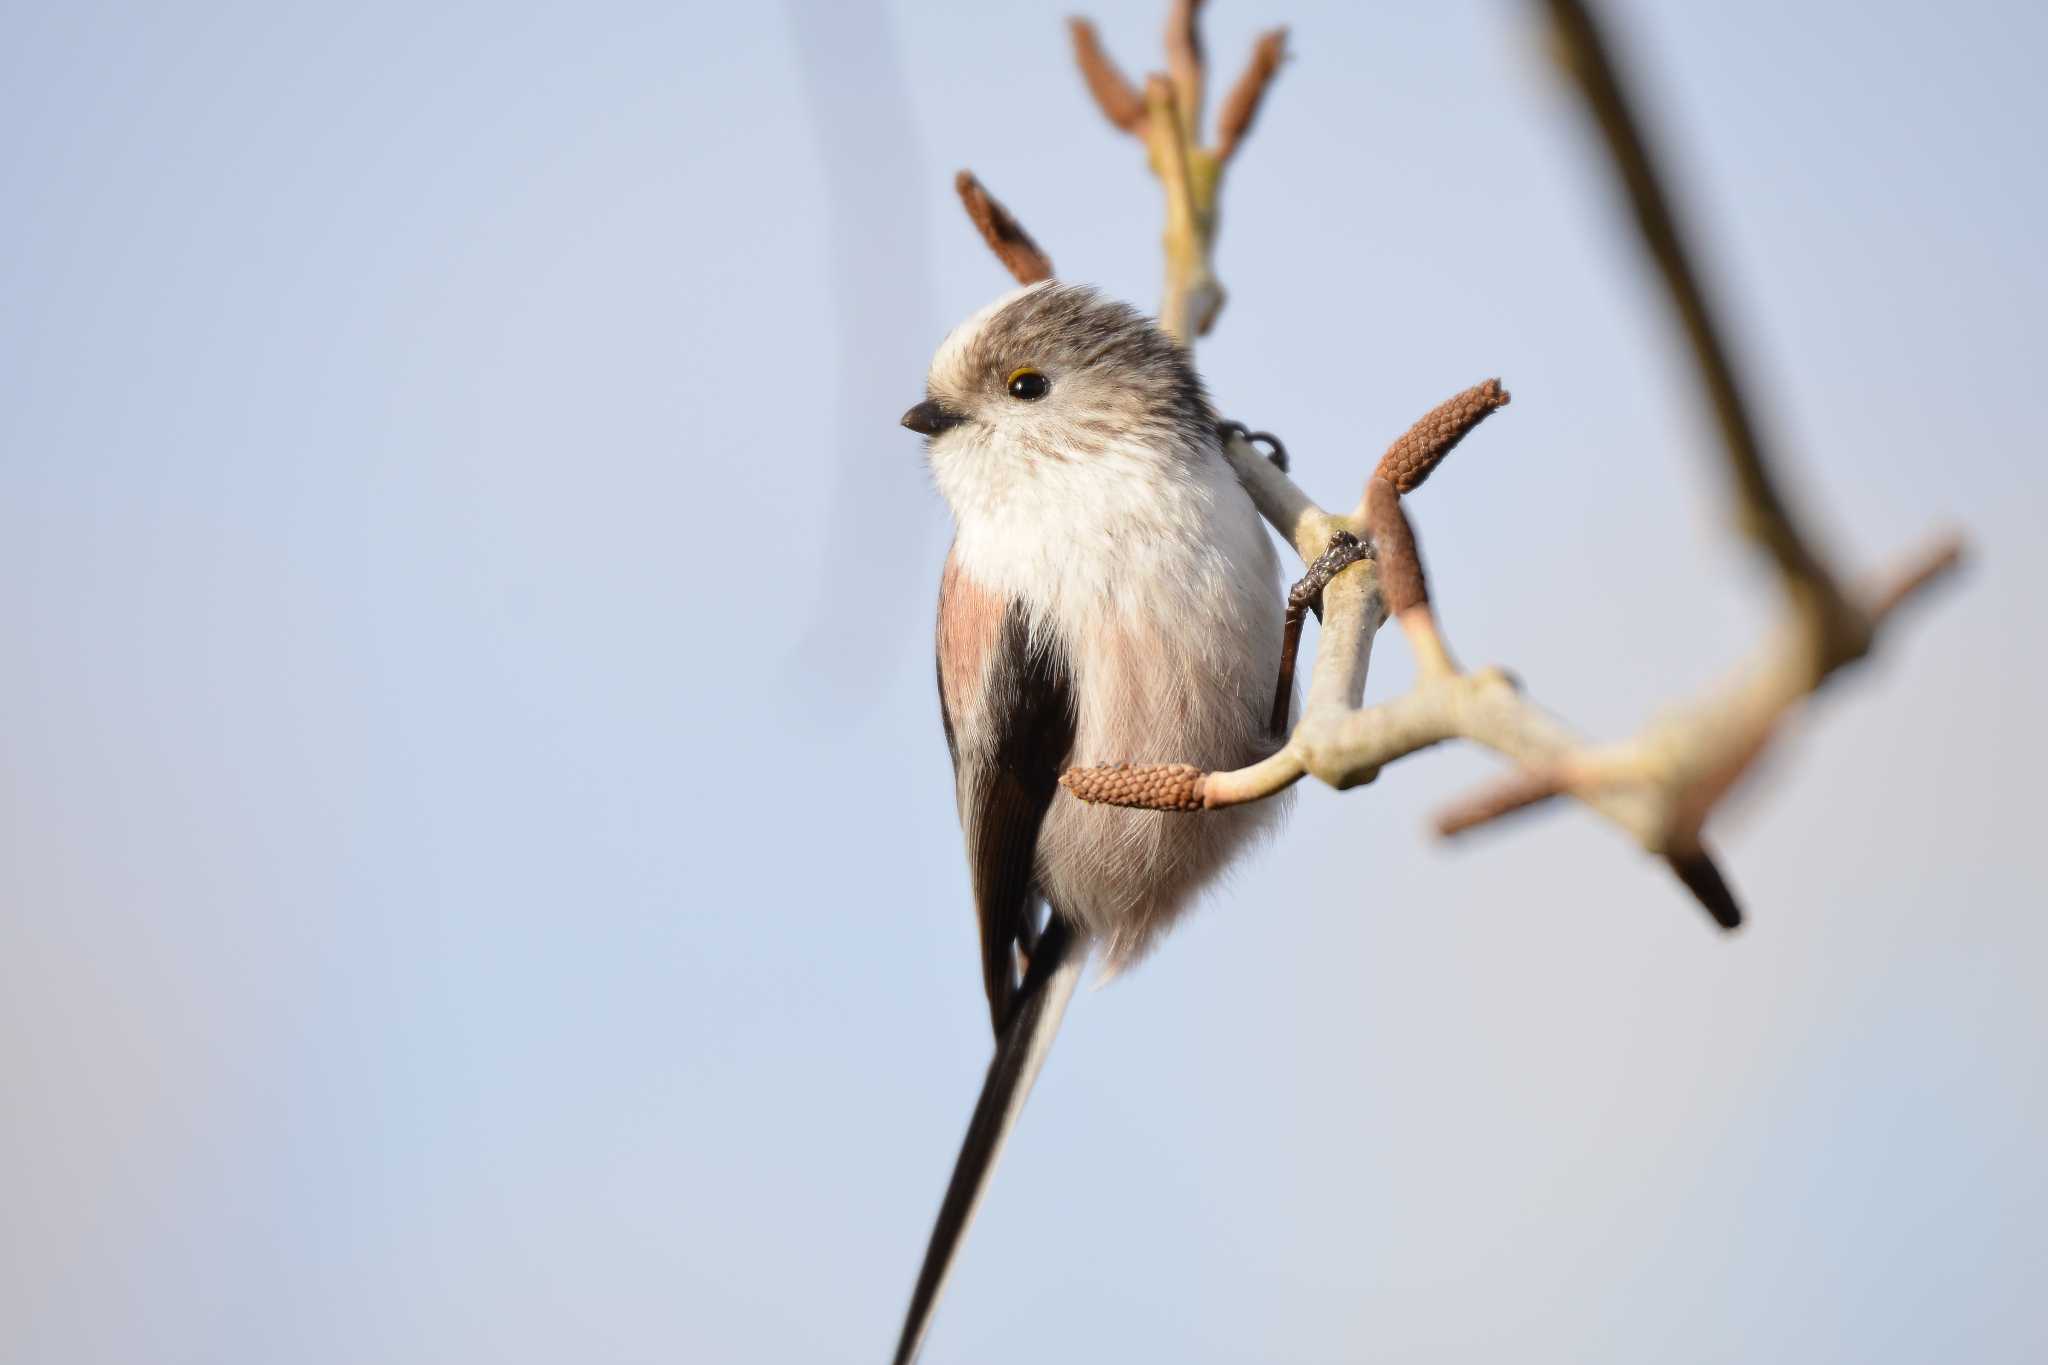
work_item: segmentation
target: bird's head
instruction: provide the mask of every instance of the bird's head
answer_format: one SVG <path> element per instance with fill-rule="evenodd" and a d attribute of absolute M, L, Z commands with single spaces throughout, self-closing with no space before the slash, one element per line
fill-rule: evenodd
<path fill-rule="evenodd" d="M 962 484 L 996 488 L 1059 470 L 1078 473 L 1089 465 L 1182 460 L 1217 439 L 1214 413 L 1186 352 L 1148 317 L 1087 287 L 1047 281 L 1007 294 L 962 323 L 941 343 L 928 372 L 926 399 L 906 412 L 901 424 L 926 436 L 931 466 L 949 493 Z"/>

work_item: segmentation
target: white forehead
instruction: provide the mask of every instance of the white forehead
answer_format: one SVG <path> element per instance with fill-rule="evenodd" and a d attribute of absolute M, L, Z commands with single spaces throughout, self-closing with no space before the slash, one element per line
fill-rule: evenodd
<path fill-rule="evenodd" d="M 1018 288 L 999 297 L 976 312 L 955 327 L 942 342 L 934 356 L 929 373 L 933 379 L 957 374 L 965 362 L 966 352 L 994 317 L 1012 304 L 1035 291 L 1056 288 L 1056 281 L 1047 280 Z"/>

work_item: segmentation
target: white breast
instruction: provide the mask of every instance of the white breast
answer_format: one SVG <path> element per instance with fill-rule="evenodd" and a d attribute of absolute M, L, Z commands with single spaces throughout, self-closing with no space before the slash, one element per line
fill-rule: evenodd
<path fill-rule="evenodd" d="M 1214 446 L 1169 460 L 1154 451 L 1111 450 L 1073 461 L 1041 461 L 1009 478 L 992 481 L 986 468 L 957 490 L 937 471 L 959 523 L 955 554 L 963 570 L 998 593 L 1028 603 L 1034 630 L 1049 633 L 1072 670 L 1077 713 L 1075 763 L 1186 762 L 1211 770 L 1241 766 L 1270 753 L 1277 741 L 1265 732 L 1280 653 L 1281 613 L 1275 552 L 1257 513 Z M 1056 796 L 1040 837 L 1039 881 L 1060 910 L 1102 940 L 1113 969 L 1138 956 L 1250 837 L 1273 824 L 1283 808 L 1276 800 L 1225 812 L 1170 814 L 1083 805 L 1063 791 Z"/>

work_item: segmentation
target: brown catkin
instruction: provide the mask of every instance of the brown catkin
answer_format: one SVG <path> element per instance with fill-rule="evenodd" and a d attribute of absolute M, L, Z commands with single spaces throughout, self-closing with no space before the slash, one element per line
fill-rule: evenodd
<path fill-rule="evenodd" d="M 1068 20 L 1075 58 L 1091 93 L 1105 116 L 1117 127 L 1130 132 L 1137 132 L 1145 122 L 1146 112 L 1143 98 L 1104 51 L 1094 26 L 1085 19 L 1077 17 Z"/>
<path fill-rule="evenodd" d="M 1193 811 L 1202 809 L 1206 773 L 1189 764 L 1145 765 L 1120 764 L 1067 770 L 1059 781 L 1076 798 L 1089 803 L 1165 811 Z"/>
<path fill-rule="evenodd" d="M 1226 97 L 1218 115 L 1215 154 L 1219 161 L 1229 160 L 1254 123 L 1261 104 L 1286 55 L 1287 29 L 1277 28 L 1260 35 L 1248 67 Z"/>
<path fill-rule="evenodd" d="M 991 249 L 1020 285 L 1030 285 L 1052 278 L 1054 273 L 1051 261 L 1012 214 L 983 187 L 971 172 L 963 169 L 956 176 L 956 189 L 968 213 Z"/>
<path fill-rule="evenodd" d="M 1374 474 L 1388 480 L 1400 495 L 1414 491 L 1469 432 L 1494 411 L 1508 404 L 1511 398 L 1498 379 L 1490 379 L 1452 397 L 1430 411 L 1387 449 Z"/>
<path fill-rule="evenodd" d="M 1395 486 L 1384 476 L 1376 475 L 1368 484 L 1366 497 L 1367 523 L 1374 541 L 1383 589 L 1390 613 L 1397 616 L 1408 609 L 1428 602 L 1427 586 L 1413 532 Z"/>

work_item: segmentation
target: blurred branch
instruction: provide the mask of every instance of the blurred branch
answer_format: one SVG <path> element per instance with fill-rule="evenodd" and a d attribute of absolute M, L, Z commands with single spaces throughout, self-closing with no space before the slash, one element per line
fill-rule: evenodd
<path fill-rule="evenodd" d="M 1711 811 L 1768 746 L 1782 719 L 1838 669 L 1867 655 L 1896 606 L 1959 563 L 1962 540 L 1951 533 L 1911 559 L 1881 588 L 1847 594 L 1810 529 L 1800 524 L 1780 488 L 1774 467 L 1783 465 L 1765 446 L 1666 190 L 1652 150 L 1601 29 L 1584 0 L 1545 0 L 1555 49 L 1602 133 L 1614 171 L 1625 188 L 1643 244 L 1662 278 L 1695 361 L 1701 387 L 1717 418 L 1742 526 L 1774 562 L 1787 598 L 1787 617 L 1759 659 L 1733 680 L 1589 762 L 1609 785 L 1633 783 L 1650 789 L 1664 812 L 1658 849 L 1682 857 L 1699 847 L 1700 832 Z"/>
<path fill-rule="evenodd" d="M 1091 95 L 1110 123 L 1144 142 L 1150 166 L 1161 183 L 1166 202 L 1166 282 L 1159 320 L 1162 327 L 1184 343 L 1210 331 L 1226 297 L 1213 268 L 1218 204 L 1224 168 L 1238 150 L 1285 55 L 1285 29 L 1270 30 L 1258 40 L 1249 65 L 1225 101 L 1213 145 L 1204 146 L 1200 137 L 1208 67 L 1199 30 L 1200 0 L 1172 0 L 1165 29 L 1166 72 L 1149 76 L 1141 94 L 1108 56 L 1091 21 L 1077 17 L 1068 21 L 1075 59 Z"/>
<path fill-rule="evenodd" d="M 1645 249 L 1664 282 L 1695 362 L 1704 394 L 1714 412 L 1737 493 L 1742 526 L 1772 558 L 1797 609 L 1812 617 L 1813 636 L 1825 645 L 1825 664 L 1830 667 L 1861 655 L 1869 644 L 1868 624 L 1837 587 L 1809 531 L 1798 525 L 1780 489 L 1747 399 L 1645 135 L 1616 69 L 1607 42 L 1586 5 L 1577 0 L 1542 0 L 1550 15 L 1552 45 L 1557 59 L 1576 84 L 1605 141 L 1613 169 L 1626 192 Z"/>

